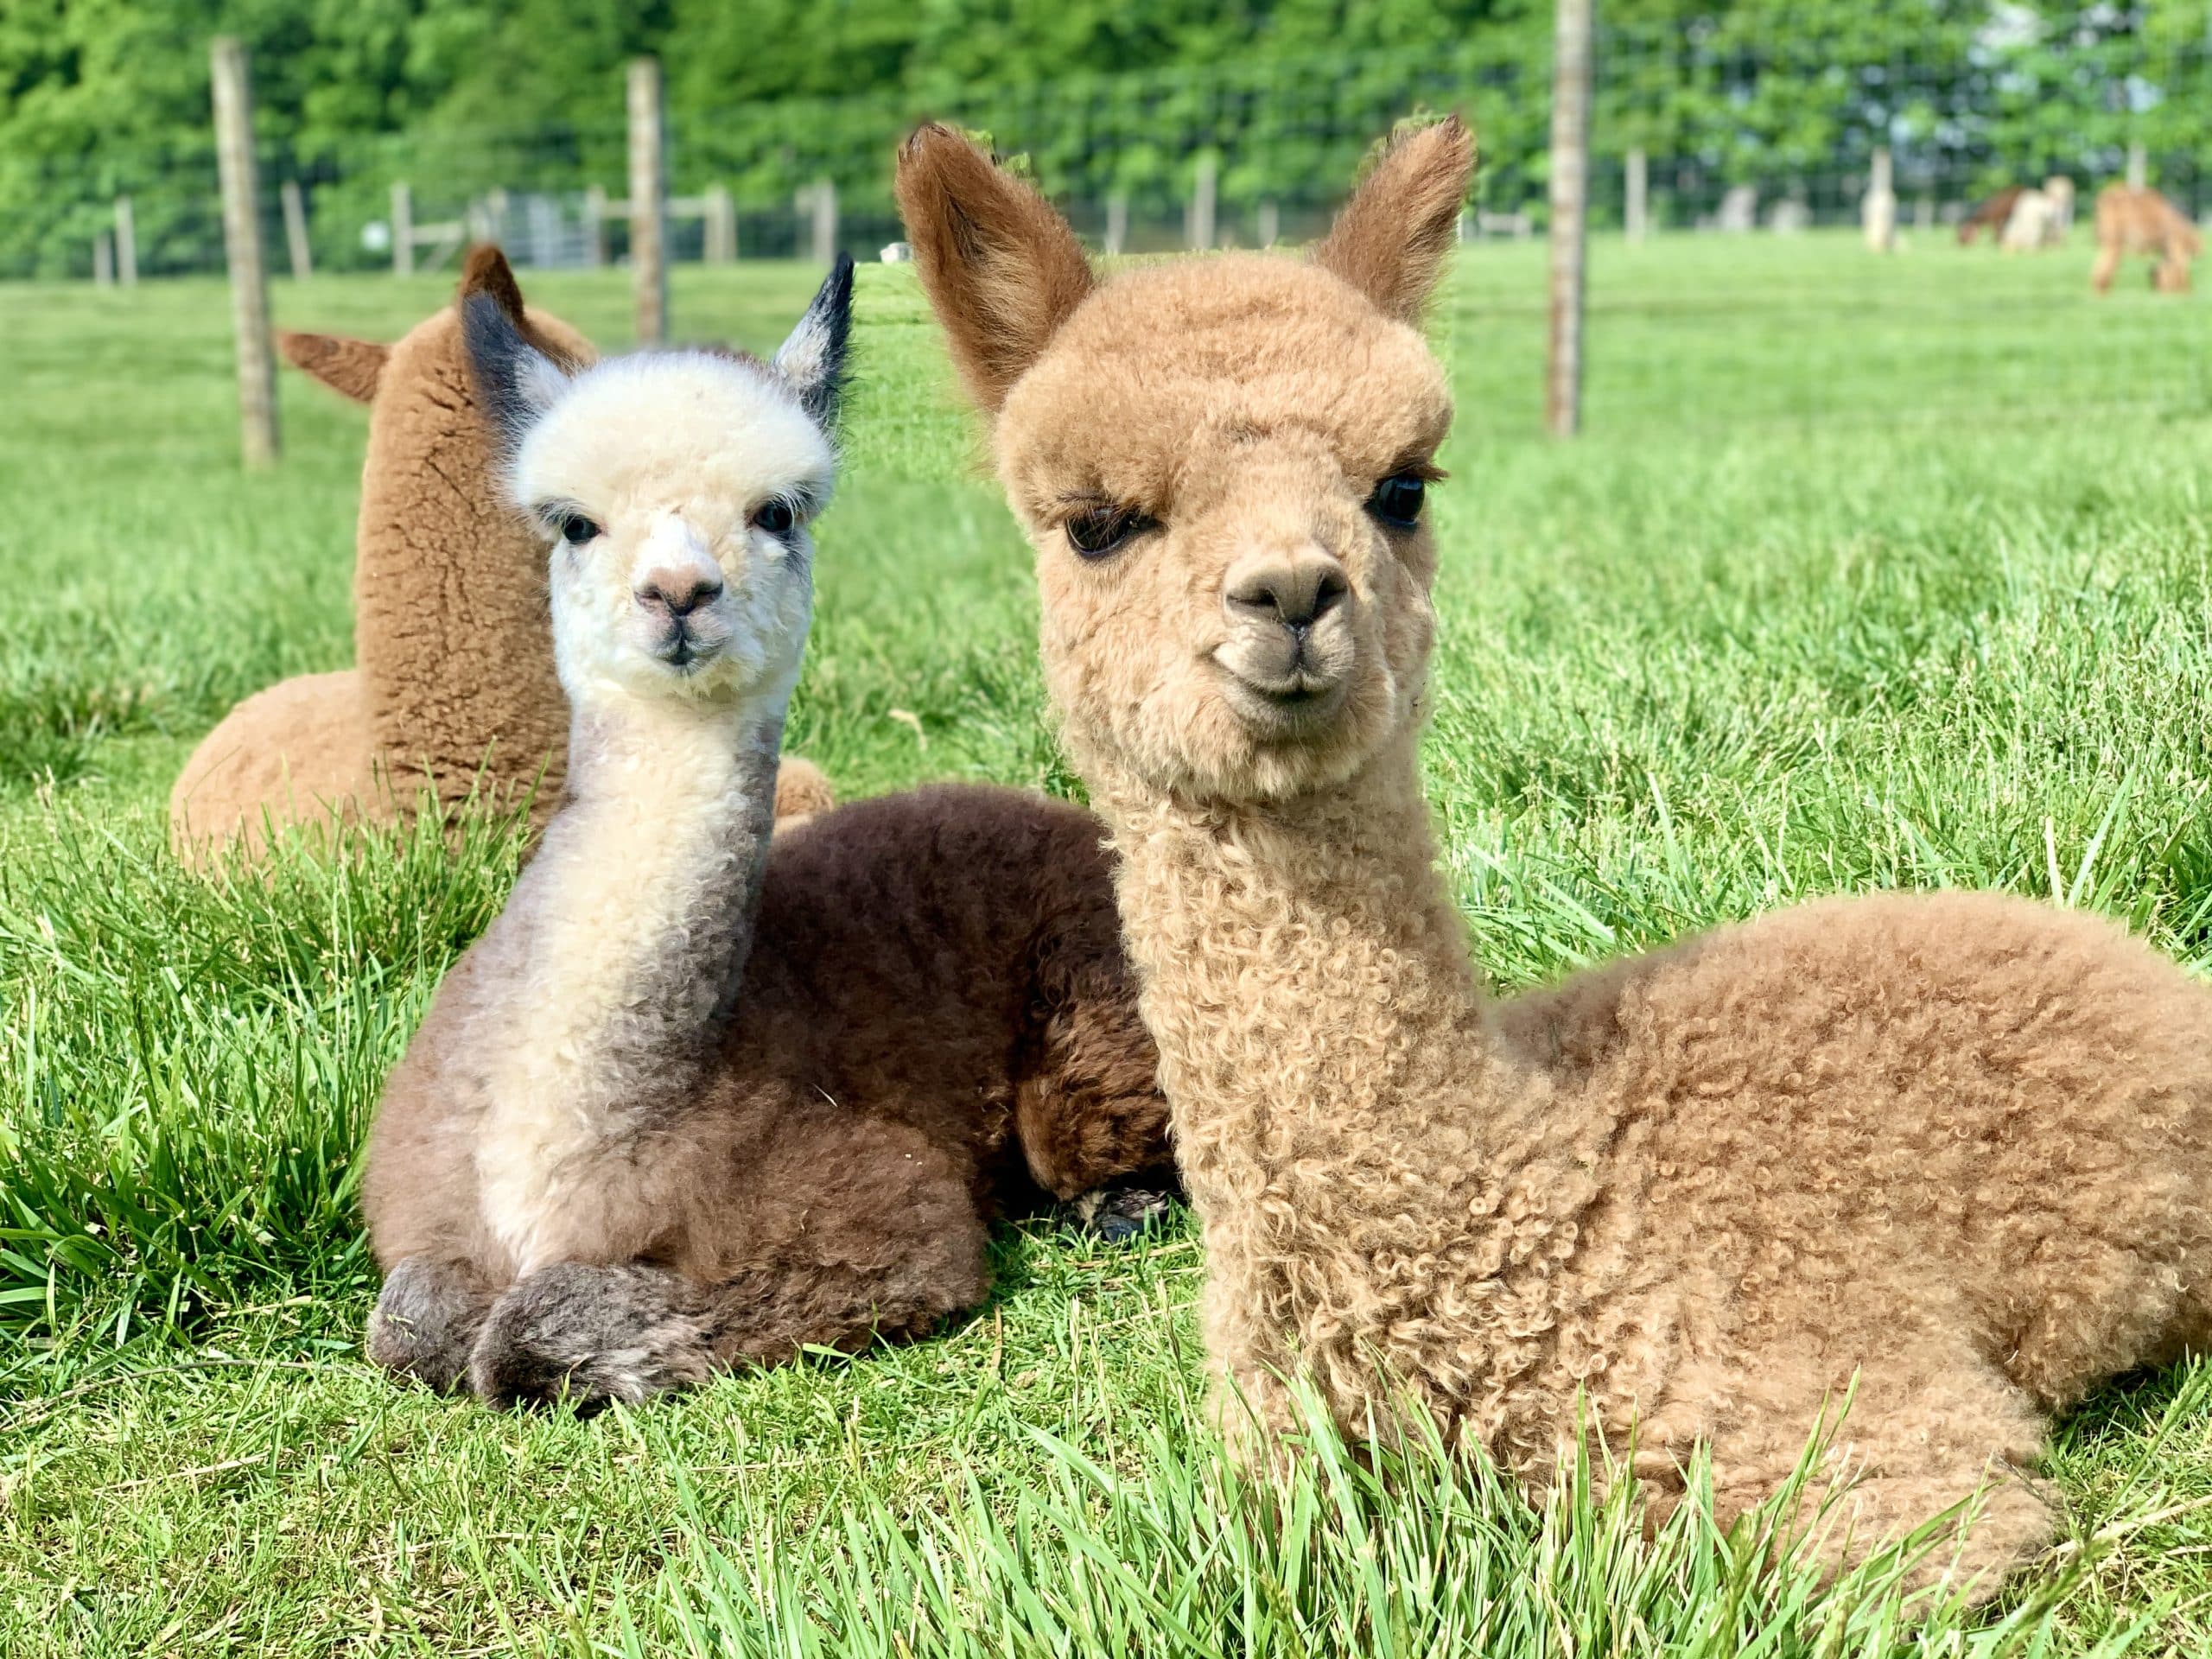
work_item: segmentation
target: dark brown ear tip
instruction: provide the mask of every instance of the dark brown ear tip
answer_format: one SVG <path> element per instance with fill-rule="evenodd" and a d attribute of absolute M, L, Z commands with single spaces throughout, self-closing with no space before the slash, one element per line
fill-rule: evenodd
<path fill-rule="evenodd" d="M 465 259 L 461 276 L 456 290 L 456 299 L 464 301 L 474 294 L 490 295 L 518 324 L 524 319 L 524 302 L 518 281 L 500 247 L 486 242 L 471 248 Z"/>

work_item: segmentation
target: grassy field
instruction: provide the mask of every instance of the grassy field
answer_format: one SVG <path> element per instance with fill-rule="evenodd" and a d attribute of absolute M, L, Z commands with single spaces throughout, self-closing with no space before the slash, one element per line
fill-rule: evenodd
<path fill-rule="evenodd" d="M 162 853 L 163 797 L 189 746 L 237 699 L 284 674 L 344 664 L 360 412 L 288 375 L 284 463 L 265 477 L 238 474 L 223 292 L 181 283 L 137 290 L 10 289 L 0 350 L 0 1653 L 1443 1654 L 2203 1653 L 2212 1649 L 2212 1364 L 2110 1389 L 2063 1428 L 2050 1465 L 2070 1506 L 2070 1544 L 1993 1608 L 1913 1628 L 1883 1571 L 1824 1592 L 1684 1516 L 1657 1541 L 1570 1490 L 1541 1510 L 1430 1458 L 1380 1481 L 1323 1446 L 1287 1492 L 1253 1492 L 1220 1465 L 1188 1313 L 1202 1263 L 1187 1225 L 1133 1250 L 1090 1246 L 1041 1223 L 1004 1231 L 991 1304 L 935 1342 L 739 1378 L 634 1414 L 503 1416 L 391 1384 L 358 1355 L 374 1280 L 354 1218 L 351 1164 L 378 1088 L 444 967 L 498 906 L 516 849 L 498 824 L 344 861 L 294 855 L 264 882 L 203 883 Z M 1439 501 L 1444 626 L 1427 767 L 1459 896 L 1492 975 L 1508 986 L 1812 893 L 1892 886 L 1994 885 L 2111 912 L 2200 972 L 2211 963 L 2212 391 L 2202 302 L 2086 295 L 2087 252 L 2011 261 L 1930 246 L 1877 262 L 1845 238 L 1758 238 L 1597 249 L 1588 436 L 1568 448 L 1533 437 L 1543 327 L 1539 249 L 1471 249 L 1435 323 L 1462 407 Z M 908 272 L 866 270 L 849 478 L 823 526 L 818 620 L 790 736 L 852 797 L 953 775 L 1067 790 L 1042 714 L 1026 551 L 979 464 Z M 772 345 L 812 287 L 809 271 L 749 266 L 677 276 L 680 332 Z M 436 279 L 280 286 L 282 321 L 390 337 L 442 299 Z M 625 332 L 620 275 L 537 279 L 531 292 L 610 344 Z"/>

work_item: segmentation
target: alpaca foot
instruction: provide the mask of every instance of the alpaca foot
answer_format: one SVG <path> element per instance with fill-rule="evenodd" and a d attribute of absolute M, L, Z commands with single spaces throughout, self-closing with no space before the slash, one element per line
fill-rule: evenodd
<path fill-rule="evenodd" d="M 471 1351 L 492 1299 L 489 1292 L 456 1264 L 416 1255 L 400 1261 L 387 1277 L 368 1320 L 365 1347 L 371 1362 L 386 1370 L 414 1376 L 442 1392 L 453 1390 L 467 1378 Z"/>
<path fill-rule="evenodd" d="M 473 1388 L 486 1402 L 500 1407 L 566 1401 L 586 1415 L 616 1400 L 635 1404 L 657 1393 L 704 1382 L 714 1367 L 704 1319 L 687 1309 L 684 1281 L 662 1270 L 634 1264 L 613 1268 L 563 1262 L 541 1269 L 513 1286 L 496 1302 L 478 1338 L 467 1368 Z"/>
<path fill-rule="evenodd" d="M 1134 1241 L 1164 1220 L 1173 1205 L 1173 1193 L 1169 1191 L 1148 1185 L 1116 1182 L 1084 1192 L 1068 1202 L 1078 1230 L 1109 1243 L 1121 1243 Z"/>
<path fill-rule="evenodd" d="M 1994 1597 L 2009 1575 L 2050 1548 L 2057 1529 L 2056 1511 L 2038 1483 L 2014 1470 L 1998 1465 L 1980 1484 L 1963 1474 L 1955 1478 L 1924 1474 L 1863 1478 L 1847 1485 L 1816 1516 L 1807 1516 L 1798 1534 L 1804 1548 L 1832 1574 L 1847 1570 L 1888 1547 L 1910 1543 L 1902 1583 L 1908 1591 L 1931 1591 L 1973 1607 Z M 1809 1492 L 1804 1501 L 1808 1509 L 1821 1500 Z"/>

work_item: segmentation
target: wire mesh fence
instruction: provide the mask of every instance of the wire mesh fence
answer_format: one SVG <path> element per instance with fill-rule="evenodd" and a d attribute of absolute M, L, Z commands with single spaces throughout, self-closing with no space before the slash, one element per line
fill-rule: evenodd
<path fill-rule="evenodd" d="M 2101 187 L 2131 175 L 2158 188 L 2192 220 L 2212 208 L 2212 48 L 2202 34 L 2174 38 L 2121 8 L 2056 32 L 2024 10 L 1955 10 L 1934 3 L 1917 36 L 1853 24 L 1850 8 L 1827 8 L 1783 39 L 1706 17 L 1599 33 L 1589 194 L 1597 284 L 1649 282 L 1644 314 L 1681 346 L 1726 357 L 1762 336 L 1784 346 L 1793 312 L 1841 307 L 1869 318 L 1868 340 L 1943 355 L 1977 407 L 2003 409 L 2002 387 L 2033 382 L 2003 321 L 2086 287 L 2088 232 L 2057 223 L 2036 245 L 2072 251 L 2044 270 L 2009 261 L 1935 281 L 1869 258 L 1859 229 L 1878 197 L 1911 257 L 2001 224 L 1977 209 L 1996 193 L 2063 178 L 2084 216 Z M 1462 108 L 1477 124 L 1484 164 L 1462 230 L 1476 244 L 1532 240 L 1545 231 L 1550 73 L 1548 35 L 1488 33 L 1422 59 L 1386 51 L 1224 63 L 1210 69 L 958 89 L 925 101 L 905 92 L 669 113 L 669 256 L 680 262 L 873 255 L 900 235 L 888 190 L 898 139 L 925 114 L 968 126 L 1025 165 L 1093 246 L 1123 253 L 1301 242 L 1319 232 L 1374 140 L 1413 110 Z M 626 124 L 614 117 L 259 143 L 261 219 L 275 274 L 441 269 L 471 239 L 499 240 L 518 265 L 547 269 L 619 264 L 627 256 Z M 162 152 L 0 158 L 0 277 L 218 273 L 223 246 L 212 133 Z M 1713 418 L 1656 353 L 1643 384 L 1605 375 L 1634 345 L 1635 296 L 1616 289 L 1593 321 L 1594 419 L 1628 402 Z M 2174 327 L 2158 318 L 2113 327 L 2115 372 L 2082 396 L 2110 396 L 2136 366 L 2167 386 L 2198 385 L 2193 361 L 2176 362 Z M 1729 236 L 1802 238 L 1718 301 L 1680 273 L 1738 268 Z M 1497 249 L 1484 289 L 1508 308 L 1542 304 L 1541 262 Z M 1611 238 L 1711 237 L 1711 253 L 1638 265 Z M 1836 398 L 1852 378 L 1802 361 L 1783 373 L 1800 402 Z"/>

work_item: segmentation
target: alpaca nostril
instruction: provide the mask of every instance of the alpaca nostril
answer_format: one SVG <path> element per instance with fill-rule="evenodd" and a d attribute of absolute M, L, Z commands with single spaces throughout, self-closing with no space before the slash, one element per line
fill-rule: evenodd
<path fill-rule="evenodd" d="M 665 609 L 671 616 L 681 618 L 720 597 L 724 587 L 719 577 L 657 573 L 648 577 L 635 591 L 639 601 L 649 608 Z"/>
<path fill-rule="evenodd" d="M 1341 569 L 1332 563 L 1321 573 L 1313 600 L 1313 616 L 1317 620 L 1338 607 L 1349 594 L 1349 583 Z"/>
<path fill-rule="evenodd" d="M 1253 561 L 1232 571 L 1224 590 L 1224 606 L 1232 617 L 1255 621 L 1274 621 L 1300 637 L 1315 622 L 1341 604 L 1350 591 L 1348 580 L 1337 561 L 1321 555 L 1307 555 L 1293 558 Z"/>

